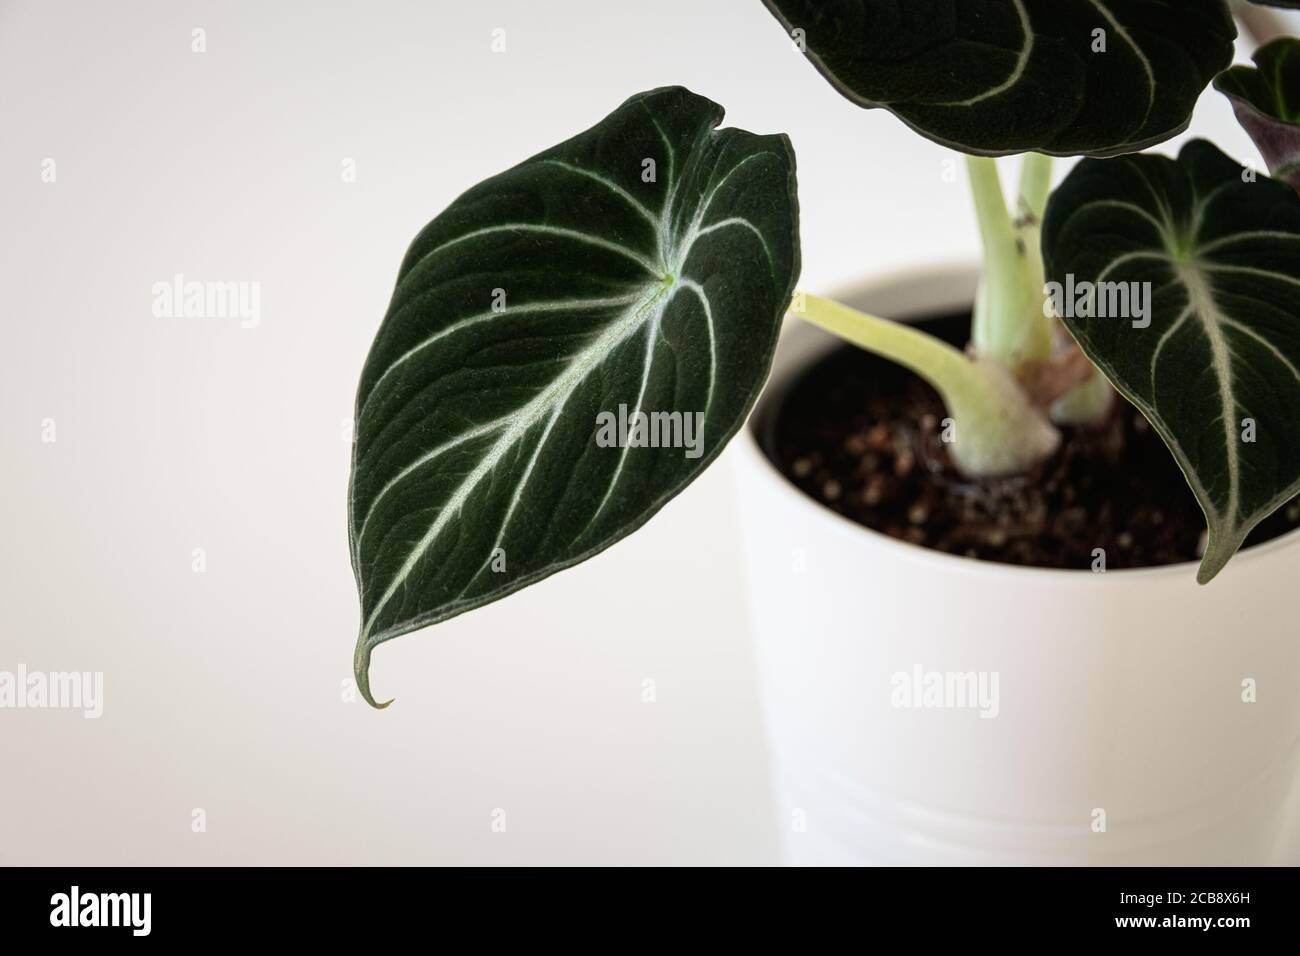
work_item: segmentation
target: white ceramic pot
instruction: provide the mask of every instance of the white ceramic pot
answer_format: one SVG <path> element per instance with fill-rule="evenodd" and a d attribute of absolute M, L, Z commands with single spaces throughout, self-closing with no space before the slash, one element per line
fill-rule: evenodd
<path fill-rule="evenodd" d="M 834 514 L 789 484 L 761 451 L 754 431 L 782 400 L 789 384 L 837 342 L 808 324 L 791 319 L 781 339 L 771 383 L 733 457 L 745 533 L 751 627 L 755 636 L 783 840 L 789 862 L 801 864 L 1243 864 L 1298 863 L 1292 836 L 1300 739 L 1300 630 L 1296 618 L 1300 532 L 1243 553 L 1209 586 L 1196 585 L 1194 565 L 1111 573 L 1028 569 L 955 557 L 898 542 Z M 974 269 L 943 269 L 861 287 L 838 298 L 863 310 L 903 319 L 968 307 L 976 290 Z"/>

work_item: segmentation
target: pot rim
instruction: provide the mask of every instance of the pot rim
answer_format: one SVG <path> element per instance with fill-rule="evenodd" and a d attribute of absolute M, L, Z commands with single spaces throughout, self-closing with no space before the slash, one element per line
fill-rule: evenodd
<path fill-rule="evenodd" d="M 798 509 L 836 533 L 860 536 L 864 543 L 895 552 L 900 559 L 936 566 L 936 570 L 1001 577 L 1032 576 L 1051 578 L 1058 582 L 1081 582 L 1114 577 L 1124 583 L 1158 578 L 1169 579 L 1184 575 L 1194 582 L 1199 562 L 1195 561 L 1152 567 L 1118 569 L 1096 572 L 1083 568 L 1068 569 L 1018 565 L 956 555 L 902 541 L 863 525 L 821 504 L 795 486 L 777 468 L 762 448 L 755 433 L 755 425 L 772 380 L 778 372 L 780 343 L 786 341 L 793 329 L 816 328 L 789 313 L 782 328 L 778 350 L 764 393 L 746 424 L 740 431 L 738 447 L 764 481 L 777 484 L 799 500 Z M 969 274 L 975 268 L 970 263 L 951 262 L 929 266 L 911 267 L 880 275 L 868 277 L 837 289 L 830 297 L 841 301 L 863 296 L 874 290 L 924 284 L 938 277 L 951 278 L 955 275 Z M 1229 563 L 1228 569 L 1256 563 L 1300 543 L 1300 526 L 1265 543 L 1238 552 Z"/>

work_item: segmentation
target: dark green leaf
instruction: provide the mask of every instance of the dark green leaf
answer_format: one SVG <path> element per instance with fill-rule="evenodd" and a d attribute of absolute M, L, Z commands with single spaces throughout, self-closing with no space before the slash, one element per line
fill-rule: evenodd
<path fill-rule="evenodd" d="M 1285 180 L 1300 191 L 1300 40 L 1287 37 L 1272 42 L 1256 51 L 1253 58 L 1256 66 L 1235 66 L 1215 79 L 1215 87 L 1230 98 L 1239 121 L 1255 142 L 1274 177 Z"/>
<path fill-rule="evenodd" d="M 367 701 L 370 651 L 384 641 L 493 601 L 600 552 L 637 528 L 705 469 L 740 426 L 762 387 L 799 266 L 794 160 L 788 138 L 721 128 L 722 107 L 680 87 L 635 95 L 597 126 L 467 191 L 420 233 L 405 257 L 388 312 L 365 364 L 358 393 L 350 505 L 350 538 L 363 611 L 354 672 Z M 634 436 L 617 448 L 598 441 L 598 415 L 619 415 L 623 405 Z M 636 429 L 636 411 L 665 414 L 650 431 Z M 637 437 L 677 447 L 640 447 Z"/>
<path fill-rule="evenodd" d="M 995 155 L 1033 151 L 1049 154 L 1102 156 L 1136 151 L 1177 134 L 1186 127 L 1197 98 L 1214 76 L 1231 63 L 1236 30 L 1223 0 L 1005 0 L 996 3 L 965 0 L 763 0 L 827 79 L 844 95 L 862 107 L 885 107 L 927 138 L 967 153 Z"/>
<path fill-rule="evenodd" d="M 1111 317 L 1064 315 L 1064 321 L 1087 355 L 1146 416 L 1172 451 L 1208 518 L 1209 541 L 1198 579 L 1208 581 L 1225 565 L 1252 527 L 1300 490 L 1300 435 L 1296 428 L 1296 409 L 1300 407 L 1300 197 L 1284 184 L 1265 178 L 1254 181 L 1210 143 L 1188 143 L 1177 161 L 1153 155 L 1081 162 L 1052 196 L 1044 221 L 1043 250 L 1049 279 L 1062 286 L 1111 282 L 1114 295 L 1097 293 L 1093 312 L 1106 299 Z M 1149 292 L 1149 326 L 1140 316 L 1129 283 Z M 1129 308 L 1116 308 L 1122 288 L 1130 290 Z"/>

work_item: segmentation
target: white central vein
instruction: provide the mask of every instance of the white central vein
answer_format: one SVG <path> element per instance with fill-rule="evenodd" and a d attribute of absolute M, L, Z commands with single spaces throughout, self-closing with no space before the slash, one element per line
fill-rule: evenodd
<path fill-rule="evenodd" d="M 1220 399 L 1223 410 L 1221 417 L 1224 430 L 1224 439 L 1229 485 L 1225 514 L 1221 516 L 1234 524 L 1239 506 L 1239 474 L 1238 439 L 1233 411 L 1236 407 L 1232 366 L 1233 356 L 1220 324 L 1224 318 L 1214 297 L 1213 291 L 1197 265 L 1187 265 L 1180 268 L 1179 272 L 1189 296 L 1189 306 L 1200 320 L 1210 346 L 1212 367 L 1219 386 Z"/>
<path fill-rule="evenodd" d="M 661 285 L 650 292 L 638 306 L 625 312 L 621 319 L 612 323 L 588 346 L 579 352 L 559 376 L 525 405 L 511 416 L 512 420 L 475 466 L 455 488 L 422 538 L 411 551 L 368 617 L 362 631 L 363 639 L 370 635 L 376 619 L 453 517 L 457 515 L 469 496 L 480 483 L 546 414 L 568 398 L 595 368 L 599 367 L 607 356 L 641 325 L 642 316 L 667 292 Z"/>
<path fill-rule="evenodd" d="M 501 311 L 491 309 L 465 317 L 426 338 L 399 356 L 380 376 L 371 387 L 358 413 L 358 419 L 363 415 L 383 384 L 391 374 L 411 359 L 440 340 L 486 321 L 511 315 L 556 312 L 570 312 L 588 309 L 596 309 L 633 304 L 642 297 L 638 294 L 630 294 L 625 296 L 599 298 L 544 301 L 511 306 Z"/>
<path fill-rule="evenodd" d="M 355 541 L 356 550 L 360 553 L 361 542 L 381 500 L 412 473 L 473 438 L 488 434 L 505 425 L 510 417 L 506 416 L 472 428 L 441 444 L 425 454 L 404 468 L 381 488 L 371 501 L 360 530 L 357 534 Z"/>
<path fill-rule="evenodd" d="M 554 411 L 548 420 L 544 429 L 515 488 L 494 542 L 478 570 L 469 579 L 456 598 L 462 598 L 483 570 L 490 564 L 494 555 L 503 542 L 515 510 L 520 500 L 543 449 L 554 427 L 573 392 L 571 391 L 557 402 Z"/>

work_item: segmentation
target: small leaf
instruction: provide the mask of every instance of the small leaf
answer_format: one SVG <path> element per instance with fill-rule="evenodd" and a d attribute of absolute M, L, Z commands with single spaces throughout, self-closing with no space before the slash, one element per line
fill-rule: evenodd
<path fill-rule="evenodd" d="M 1170 448 L 1207 516 L 1210 540 L 1198 575 L 1203 584 L 1220 571 L 1254 526 L 1300 490 L 1300 442 L 1294 411 L 1300 407 L 1300 197 L 1284 184 L 1265 178 L 1248 182 L 1241 167 L 1204 140 L 1187 144 L 1177 161 L 1154 155 L 1082 161 L 1051 197 L 1044 224 L 1044 258 L 1063 320 L 1086 354 L 1145 415 Z M 1088 310 L 1086 284 L 1092 284 L 1093 306 Z"/>
<path fill-rule="evenodd" d="M 1300 40 L 1287 37 L 1272 42 L 1256 51 L 1253 58 L 1256 67 L 1235 66 L 1215 79 L 1215 88 L 1229 97 L 1239 122 L 1249 134 L 1264 158 L 1273 177 L 1284 180 L 1300 191 Z"/>
<path fill-rule="evenodd" d="M 740 426 L 764 382 L 799 267 L 794 159 L 788 138 L 721 128 L 722 107 L 680 87 L 635 95 L 594 128 L 472 188 L 423 229 L 405 256 L 390 306 L 365 364 L 358 393 L 349 511 L 352 558 L 361 598 L 362 620 L 354 664 L 359 689 L 372 704 L 367 671 L 372 648 L 384 641 L 488 603 L 594 555 L 636 529 L 705 469 Z M 637 412 L 655 416 L 640 425 Z"/>
<path fill-rule="evenodd" d="M 1034 151 L 1047 154 L 1104 156 L 1137 151 L 1185 130 L 1196 100 L 1215 75 L 1231 63 L 1236 30 L 1224 0 L 1004 0 L 998 3 L 959 0 L 763 0 L 820 71 L 845 96 L 862 107 L 888 109 L 925 137 L 966 153 L 996 155 Z"/>

